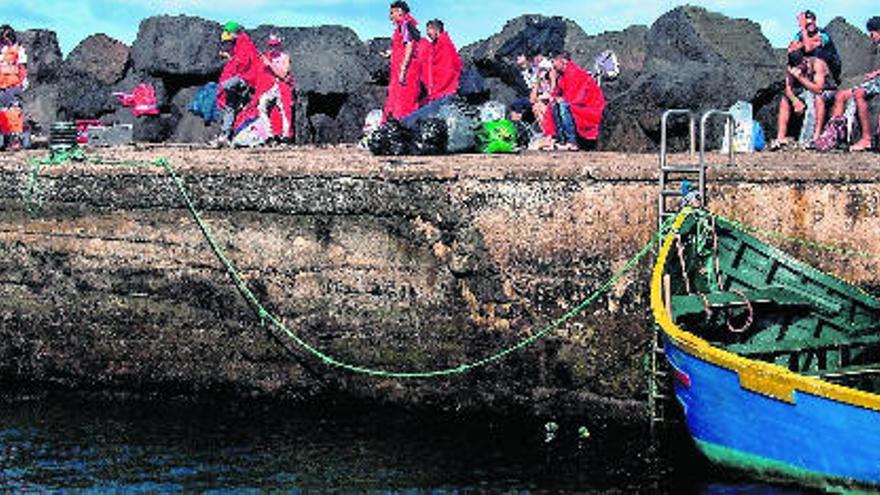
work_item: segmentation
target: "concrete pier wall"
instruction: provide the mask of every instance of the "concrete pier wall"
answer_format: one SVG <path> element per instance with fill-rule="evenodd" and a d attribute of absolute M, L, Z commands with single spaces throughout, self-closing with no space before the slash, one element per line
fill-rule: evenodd
<path fill-rule="evenodd" d="M 155 148 L 102 153 L 106 156 L 149 160 L 164 155 L 178 168 L 216 237 L 258 296 L 304 340 L 342 361 L 396 371 L 422 371 L 452 367 L 484 358 L 535 333 L 597 289 L 644 245 L 656 227 L 656 157 L 651 155 L 582 154 L 416 158 L 385 162 L 351 149 L 305 149 L 270 151 L 217 151 Z M 0 383 L 35 390 L 48 387 L 105 392 L 193 394 L 218 392 L 304 402 L 336 393 L 359 400 L 416 407 L 642 417 L 647 391 L 644 359 L 651 333 L 648 303 L 649 259 L 582 315 L 533 346 L 483 370 L 436 380 L 399 380 L 361 376 L 329 367 L 272 330 L 262 328 L 205 242 L 168 177 L 159 169 L 80 165 L 46 167 L 38 178 L 45 203 L 38 215 L 27 212 L 22 197 L 29 173 L 23 155 L 0 156 Z M 880 253 L 880 158 L 874 155 L 822 157 L 793 154 L 743 157 L 736 167 L 714 166 L 710 179 L 711 209 L 732 218 L 783 233 Z M 869 259 L 837 256 L 804 247 L 781 245 L 810 262 L 867 287 L 880 287 L 880 264 Z"/>

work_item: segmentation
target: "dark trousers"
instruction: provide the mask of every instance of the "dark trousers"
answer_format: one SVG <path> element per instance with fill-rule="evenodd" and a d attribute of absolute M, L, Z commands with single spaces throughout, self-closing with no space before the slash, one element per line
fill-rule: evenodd
<path fill-rule="evenodd" d="M 573 144 L 578 144 L 578 136 L 573 116 L 571 112 L 570 104 L 563 102 L 552 105 L 552 113 L 556 130 L 556 138 L 558 143 Z"/>

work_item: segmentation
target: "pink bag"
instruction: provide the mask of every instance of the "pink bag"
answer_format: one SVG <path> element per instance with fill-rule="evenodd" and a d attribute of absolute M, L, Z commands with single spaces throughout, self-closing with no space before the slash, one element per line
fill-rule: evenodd
<path fill-rule="evenodd" d="M 828 152 L 837 148 L 839 144 L 845 142 L 847 138 L 846 121 L 842 116 L 830 119 L 823 132 L 815 143 L 815 150 L 822 152 Z"/>

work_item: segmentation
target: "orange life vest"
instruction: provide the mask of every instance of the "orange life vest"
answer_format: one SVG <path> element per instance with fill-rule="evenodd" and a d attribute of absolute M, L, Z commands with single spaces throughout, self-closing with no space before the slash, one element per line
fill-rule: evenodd
<path fill-rule="evenodd" d="M 24 49 L 18 45 L 11 45 L 0 48 L 0 89 L 6 89 L 21 86 L 25 81 L 27 74 L 25 67 L 27 59 Z"/>

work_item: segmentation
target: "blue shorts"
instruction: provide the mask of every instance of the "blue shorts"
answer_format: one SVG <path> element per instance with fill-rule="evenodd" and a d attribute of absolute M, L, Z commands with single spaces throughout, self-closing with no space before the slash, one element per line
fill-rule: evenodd
<path fill-rule="evenodd" d="M 870 98 L 875 96 L 880 95 L 880 77 L 875 77 L 874 79 L 864 82 L 860 87 L 864 89 L 866 94 L 866 97 Z"/>

